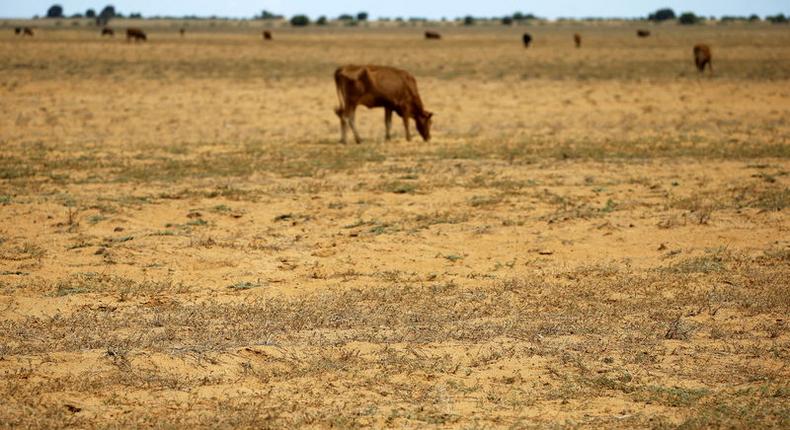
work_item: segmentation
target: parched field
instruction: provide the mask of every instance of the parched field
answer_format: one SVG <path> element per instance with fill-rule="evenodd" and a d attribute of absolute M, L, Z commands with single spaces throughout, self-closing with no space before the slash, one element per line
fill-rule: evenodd
<path fill-rule="evenodd" d="M 790 28 L 770 25 L 658 26 L 648 40 L 635 38 L 636 24 L 603 24 L 581 27 L 554 25 L 507 28 L 444 29 L 442 42 L 423 41 L 420 28 L 275 30 L 275 41 L 264 44 L 254 25 L 190 28 L 182 40 L 172 24 L 150 28 L 146 45 L 100 38 L 96 29 L 81 27 L 39 28 L 34 38 L 15 37 L 7 27 L 0 35 L 0 399 L 0 427 L 47 428 L 211 427 L 600 428 L 790 428 L 790 217 Z M 356 118 L 365 143 L 341 146 L 332 71 L 342 63 L 391 64 L 414 72 L 427 108 L 436 113 L 432 142 L 406 141 L 397 120 L 395 141 L 384 142 L 383 110 L 360 110 Z M 700 41 L 712 45 L 715 76 L 697 75 L 690 48 Z M 525 29 L 536 39 L 527 51 L 518 38 Z M 585 37 L 583 49 L 575 50 L 570 36 L 577 31 Z"/>

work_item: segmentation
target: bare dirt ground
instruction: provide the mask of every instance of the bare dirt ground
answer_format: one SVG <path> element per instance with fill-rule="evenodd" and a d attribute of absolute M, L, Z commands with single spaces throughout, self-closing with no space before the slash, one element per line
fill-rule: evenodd
<path fill-rule="evenodd" d="M 442 42 L 423 42 L 420 28 L 281 31 L 265 45 L 254 28 L 192 28 L 182 40 L 168 25 L 150 29 L 146 45 L 100 38 L 94 28 L 43 28 L 31 40 L 0 34 L 0 393 L 0 427 L 53 427 L 404 427 L 787 428 L 790 424 L 790 336 L 787 325 L 790 302 L 790 177 L 790 31 L 784 26 L 655 27 L 652 39 L 636 39 L 633 25 L 531 26 L 535 46 L 525 51 L 518 42 L 523 28 L 446 29 Z M 383 142 L 383 111 L 358 112 L 364 144 L 340 146 L 332 71 L 345 62 L 398 65 L 416 74 L 425 105 L 436 114 L 432 142 L 405 141 L 400 127 L 393 142 Z M 699 77 L 692 65 L 691 46 L 700 41 L 713 46 L 715 75 Z M 580 30 L 584 47 L 574 50 L 571 35 Z"/>

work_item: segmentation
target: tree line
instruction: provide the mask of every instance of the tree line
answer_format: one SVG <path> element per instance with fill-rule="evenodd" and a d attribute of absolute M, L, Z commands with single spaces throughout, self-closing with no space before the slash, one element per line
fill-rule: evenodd
<path fill-rule="evenodd" d="M 709 18 L 690 12 L 684 12 L 678 15 L 671 8 L 661 8 L 641 19 L 656 22 L 675 21 L 683 25 L 691 25 L 701 23 Z M 455 19 L 468 27 L 480 22 L 500 21 L 502 25 L 511 25 L 542 19 L 530 13 L 516 12 L 510 15 L 490 18 L 467 16 Z M 90 8 L 83 13 L 72 14 L 69 18 L 94 18 L 97 25 L 106 25 L 112 18 L 123 18 L 124 16 L 111 5 L 107 5 L 97 14 L 95 10 Z M 295 27 L 302 27 L 314 24 L 320 26 L 327 25 L 330 20 L 327 16 L 320 16 L 314 22 L 306 14 L 296 14 L 289 19 L 290 24 Z M 369 14 L 365 11 L 354 14 L 341 14 L 335 20 L 349 26 L 353 26 L 369 20 Z M 723 22 L 741 21 L 750 22 L 762 21 L 758 15 L 754 14 L 747 16 L 722 16 L 719 20 Z M 61 5 L 55 3 L 46 12 L 46 18 L 67 18 Z M 261 14 L 253 17 L 254 19 L 269 20 L 286 20 L 285 16 L 274 13 L 264 9 Z M 765 20 L 773 23 L 784 24 L 788 22 L 788 18 L 784 14 L 780 14 L 766 16 Z M 379 21 L 404 21 L 404 18 L 379 18 Z M 130 13 L 127 18 L 143 18 L 142 13 Z M 428 21 L 426 18 L 410 17 L 409 22 Z M 182 19 L 201 19 L 199 16 L 189 15 L 177 18 Z M 596 18 L 588 18 L 587 20 L 593 20 Z M 709 19 L 716 20 L 715 16 Z M 213 15 L 211 19 L 217 19 Z M 447 18 L 442 18 L 443 22 Z"/>

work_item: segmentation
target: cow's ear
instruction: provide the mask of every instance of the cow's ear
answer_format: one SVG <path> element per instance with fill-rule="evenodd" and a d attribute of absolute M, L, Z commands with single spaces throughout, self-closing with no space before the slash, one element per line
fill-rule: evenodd
<path fill-rule="evenodd" d="M 431 112 L 426 111 L 426 117 L 427 119 L 431 119 L 433 117 L 433 113 Z"/>

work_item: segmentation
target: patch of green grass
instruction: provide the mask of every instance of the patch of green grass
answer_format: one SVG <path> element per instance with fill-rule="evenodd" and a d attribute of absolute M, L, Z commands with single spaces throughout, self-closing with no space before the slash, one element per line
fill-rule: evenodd
<path fill-rule="evenodd" d="M 448 255 L 445 255 L 444 258 L 452 262 L 454 262 L 462 260 L 464 257 L 460 255 L 452 254 Z"/>
<path fill-rule="evenodd" d="M 12 201 L 12 197 L 9 195 L 0 195 L 0 205 L 7 205 L 11 203 Z"/>
<path fill-rule="evenodd" d="M 91 224 L 94 225 L 106 219 L 107 218 L 102 215 L 99 214 L 95 215 L 89 216 L 87 221 Z"/>
<path fill-rule="evenodd" d="M 209 223 L 205 220 L 201 218 L 196 218 L 198 219 L 191 220 L 187 222 L 188 227 L 189 226 L 194 226 L 196 227 L 207 226 Z"/>
<path fill-rule="evenodd" d="M 257 282 L 242 281 L 232 284 L 228 288 L 234 290 L 241 291 L 248 290 L 256 288 L 259 288 L 263 286 L 259 279 Z"/>
<path fill-rule="evenodd" d="M 606 213 L 610 213 L 617 209 L 618 203 L 611 199 L 608 199 L 604 207 L 600 209 L 601 212 Z"/>
<path fill-rule="evenodd" d="M 705 388 L 696 389 L 677 387 L 648 386 L 637 390 L 634 394 L 635 400 L 646 403 L 653 403 L 673 407 L 687 407 L 693 405 L 711 393 L 709 389 Z"/>
<path fill-rule="evenodd" d="M 399 181 L 394 181 L 382 184 L 379 188 L 381 191 L 393 193 L 398 194 L 413 194 L 416 190 L 418 185 L 411 183 Z"/>

